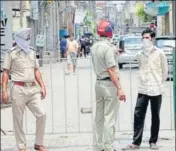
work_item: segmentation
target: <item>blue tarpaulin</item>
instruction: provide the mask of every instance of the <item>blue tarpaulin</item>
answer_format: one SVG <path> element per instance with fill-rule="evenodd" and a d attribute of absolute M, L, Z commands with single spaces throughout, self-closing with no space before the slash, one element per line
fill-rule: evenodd
<path fill-rule="evenodd" d="M 170 6 L 170 2 L 168 1 L 160 1 L 162 2 L 157 1 L 156 3 L 154 2 L 148 1 L 150 2 L 146 2 L 145 5 L 146 9 L 145 7 L 145 12 L 153 16 L 157 15 L 158 16 L 162 16 L 169 12 Z"/>
<path fill-rule="evenodd" d="M 68 36 L 69 34 L 67 29 L 61 29 L 59 32 L 60 38 L 65 37 L 63 36 Z"/>

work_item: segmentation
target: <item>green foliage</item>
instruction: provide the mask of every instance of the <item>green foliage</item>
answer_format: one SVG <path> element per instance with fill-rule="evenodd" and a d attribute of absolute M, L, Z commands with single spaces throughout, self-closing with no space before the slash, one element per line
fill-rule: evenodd
<path fill-rule="evenodd" d="M 93 14 L 89 11 L 88 10 L 84 19 L 84 23 L 90 30 L 91 28 L 91 30 L 94 34 L 96 31 L 95 24 L 95 20 L 93 18 Z"/>
<path fill-rule="evenodd" d="M 144 7 L 143 4 L 138 4 L 137 6 L 136 13 L 139 18 L 143 21 L 145 17 Z"/>
<path fill-rule="evenodd" d="M 144 8 L 143 4 L 138 4 L 137 7 L 136 12 L 137 16 L 141 17 L 140 18 L 144 16 L 145 12 L 144 13 Z"/>
<path fill-rule="evenodd" d="M 142 22 L 148 22 L 152 21 L 152 16 L 150 15 L 145 13 L 144 10 L 144 5 L 142 4 L 138 4 L 136 9 L 136 13 L 138 17 L 139 17 Z"/>

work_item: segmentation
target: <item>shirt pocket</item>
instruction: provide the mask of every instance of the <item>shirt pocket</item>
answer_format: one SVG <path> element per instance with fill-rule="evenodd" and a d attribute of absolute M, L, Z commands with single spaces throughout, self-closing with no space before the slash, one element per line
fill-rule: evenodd
<path fill-rule="evenodd" d="M 148 82 L 149 76 L 148 78 L 149 74 L 148 72 L 140 72 L 140 81 L 144 83 L 143 84 Z"/>
<path fill-rule="evenodd" d="M 30 68 L 34 68 L 36 64 L 36 60 L 34 59 L 30 59 L 28 62 L 28 67 Z"/>
<path fill-rule="evenodd" d="M 12 64 L 13 68 L 18 69 L 22 69 L 26 68 L 26 63 L 24 58 L 20 57 L 17 57 L 13 59 L 13 63 Z"/>
<path fill-rule="evenodd" d="M 149 63 L 151 69 L 155 70 L 156 71 L 161 70 L 161 65 L 160 60 L 156 58 L 152 58 Z"/>
<path fill-rule="evenodd" d="M 27 57 L 28 62 L 27 60 L 28 64 L 29 69 L 30 68 L 34 68 L 36 64 L 36 60 L 33 53 L 31 54 Z"/>

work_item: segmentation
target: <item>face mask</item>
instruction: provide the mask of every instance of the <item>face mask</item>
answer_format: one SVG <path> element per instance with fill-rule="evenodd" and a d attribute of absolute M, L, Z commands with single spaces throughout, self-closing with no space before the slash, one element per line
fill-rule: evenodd
<path fill-rule="evenodd" d="M 152 41 L 147 39 L 143 39 L 143 43 L 144 49 L 149 51 L 153 49 L 153 42 Z"/>
<path fill-rule="evenodd" d="M 27 54 L 31 52 L 30 47 L 29 49 L 30 41 L 31 40 L 25 41 L 27 40 L 18 40 L 17 38 L 16 42 L 19 47 Z"/>
<path fill-rule="evenodd" d="M 15 41 L 20 48 L 27 54 L 31 52 L 30 45 L 29 47 L 31 40 L 30 41 L 31 33 L 31 29 L 29 28 L 25 29 L 23 29 L 16 33 L 15 38 L 14 36 Z"/>

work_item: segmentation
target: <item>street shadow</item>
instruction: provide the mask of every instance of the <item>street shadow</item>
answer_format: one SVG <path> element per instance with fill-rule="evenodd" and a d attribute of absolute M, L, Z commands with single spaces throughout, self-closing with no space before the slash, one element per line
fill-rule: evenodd
<path fill-rule="evenodd" d="M 139 67 L 123 67 L 122 69 L 118 69 L 121 71 L 132 70 L 139 70 Z M 130 70 L 130 68 L 131 68 L 131 69 Z"/>
<path fill-rule="evenodd" d="M 8 148 L 2 149 L 1 147 L 1 151 L 16 151 L 16 149 L 12 148 Z"/>

